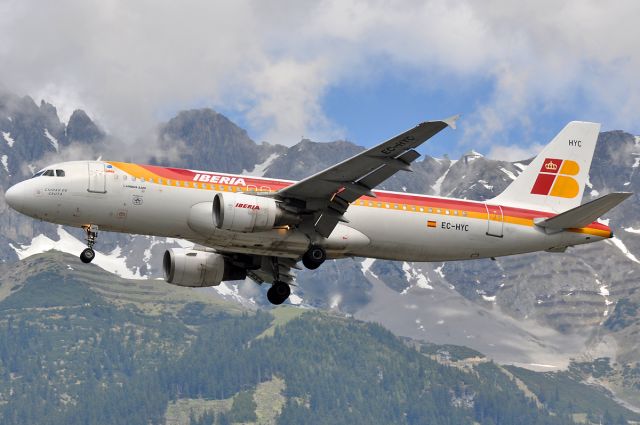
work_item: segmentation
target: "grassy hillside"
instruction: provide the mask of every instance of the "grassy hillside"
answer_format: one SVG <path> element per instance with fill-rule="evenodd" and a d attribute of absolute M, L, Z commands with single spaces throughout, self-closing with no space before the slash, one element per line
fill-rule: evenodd
<path fill-rule="evenodd" d="M 301 424 L 570 424 L 599 417 L 638 419 L 637 415 L 620 407 L 594 388 L 578 384 L 569 376 L 542 375 L 513 369 L 506 371 L 475 352 L 459 347 L 422 346 L 396 337 L 381 326 L 334 315 L 290 307 L 264 311 L 247 311 L 219 300 L 211 293 L 174 287 L 159 281 L 125 281 L 96 269 L 76 267 L 77 259 L 59 254 L 45 254 L 11 266 L 2 266 L 0 313 L 0 424 L 205 424 L 246 423 Z M 547 402 L 547 387 L 555 385 L 573 394 L 569 400 L 563 397 L 553 404 Z"/>

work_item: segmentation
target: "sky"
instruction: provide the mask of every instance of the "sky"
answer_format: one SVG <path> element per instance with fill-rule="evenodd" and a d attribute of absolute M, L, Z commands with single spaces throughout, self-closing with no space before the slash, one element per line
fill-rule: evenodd
<path fill-rule="evenodd" d="M 601 121 L 604 130 L 621 129 L 640 135 L 638 112 L 640 108 L 640 2 L 634 0 L 609 2 L 583 0 L 518 2 L 490 0 L 360 1 L 343 0 L 311 1 L 202 1 L 122 0 L 76 1 L 0 0 L 0 88 L 55 104 L 64 120 L 77 108 L 85 109 L 102 127 L 123 140 L 145 140 L 156 125 L 186 108 L 210 107 L 232 118 L 256 141 L 294 145 L 303 137 L 318 141 L 347 140 L 369 147 L 422 122 L 462 114 L 456 131 L 446 130 L 420 150 L 436 157 L 448 154 L 454 158 L 471 149 L 498 159 L 517 160 L 533 155 L 570 120 Z"/>

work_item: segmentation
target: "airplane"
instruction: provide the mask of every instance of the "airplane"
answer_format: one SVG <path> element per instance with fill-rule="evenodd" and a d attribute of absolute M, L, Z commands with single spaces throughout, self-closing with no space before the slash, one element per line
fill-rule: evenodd
<path fill-rule="evenodd" d="M 164 253 L 162 266 L 165 279 L 170 284 L 191 287 L 215 286 L 224 281 L 250 278 L 259 284 L 271 284 L 266 296 L 273 305 L 281 304 L 289 298 L 299 260 L 308 269 L 316 269 L 328 259 L 359 257 L 404 261 L 427 262 L 490 258 L 538 251 L 563 252 L 569 247 L 613 238 L 612 229 L 596 220 L 632 194 L 626 192 L 612 193 L 580 205 L 601 124 L 575 121 L 568 124 L 499 196 L 486 201 L 475 201 L 373 189 L 399 171 L 411 172 L 411 163 L 421 155 L 415 149 L 448 126 L 454 128 L 458 115 L 444 120 L 424 122 L 393 138 L 300 181 L 294 181 L 111 161 L 72 161 L 51 165 L 9 188 L 5 194 L 6 201 L 15 210 L 39 220 L 83 228 L 86 234 L 87 247 L 80 255 L 81 262 L 90 263 L 95 255 L 94 248 L 99 230 L 185 239 L 195 244 L 191 249 L 170 248 Z"/>

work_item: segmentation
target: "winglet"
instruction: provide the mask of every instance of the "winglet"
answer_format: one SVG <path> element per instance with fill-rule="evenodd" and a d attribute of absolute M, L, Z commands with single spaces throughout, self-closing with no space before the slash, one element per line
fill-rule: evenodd
<path fill-rule="evenodd" d="M 462 115 L 458 114 L 442 120 L 441 121 L 443 122 L 453 129 L 455 130 L 456 128 L 456 122 L 460 117 Z"/>

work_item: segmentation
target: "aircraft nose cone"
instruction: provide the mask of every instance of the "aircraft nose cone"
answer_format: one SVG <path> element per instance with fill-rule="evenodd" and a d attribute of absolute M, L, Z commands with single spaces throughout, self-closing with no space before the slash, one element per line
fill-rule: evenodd
<path fill-rule="evenodd" d="M 17 211 L 21 210 L 24 200 L 24 185 L 20 183 L 12 186 L 5 192 L 5 200 L 10 207 Z"/>

